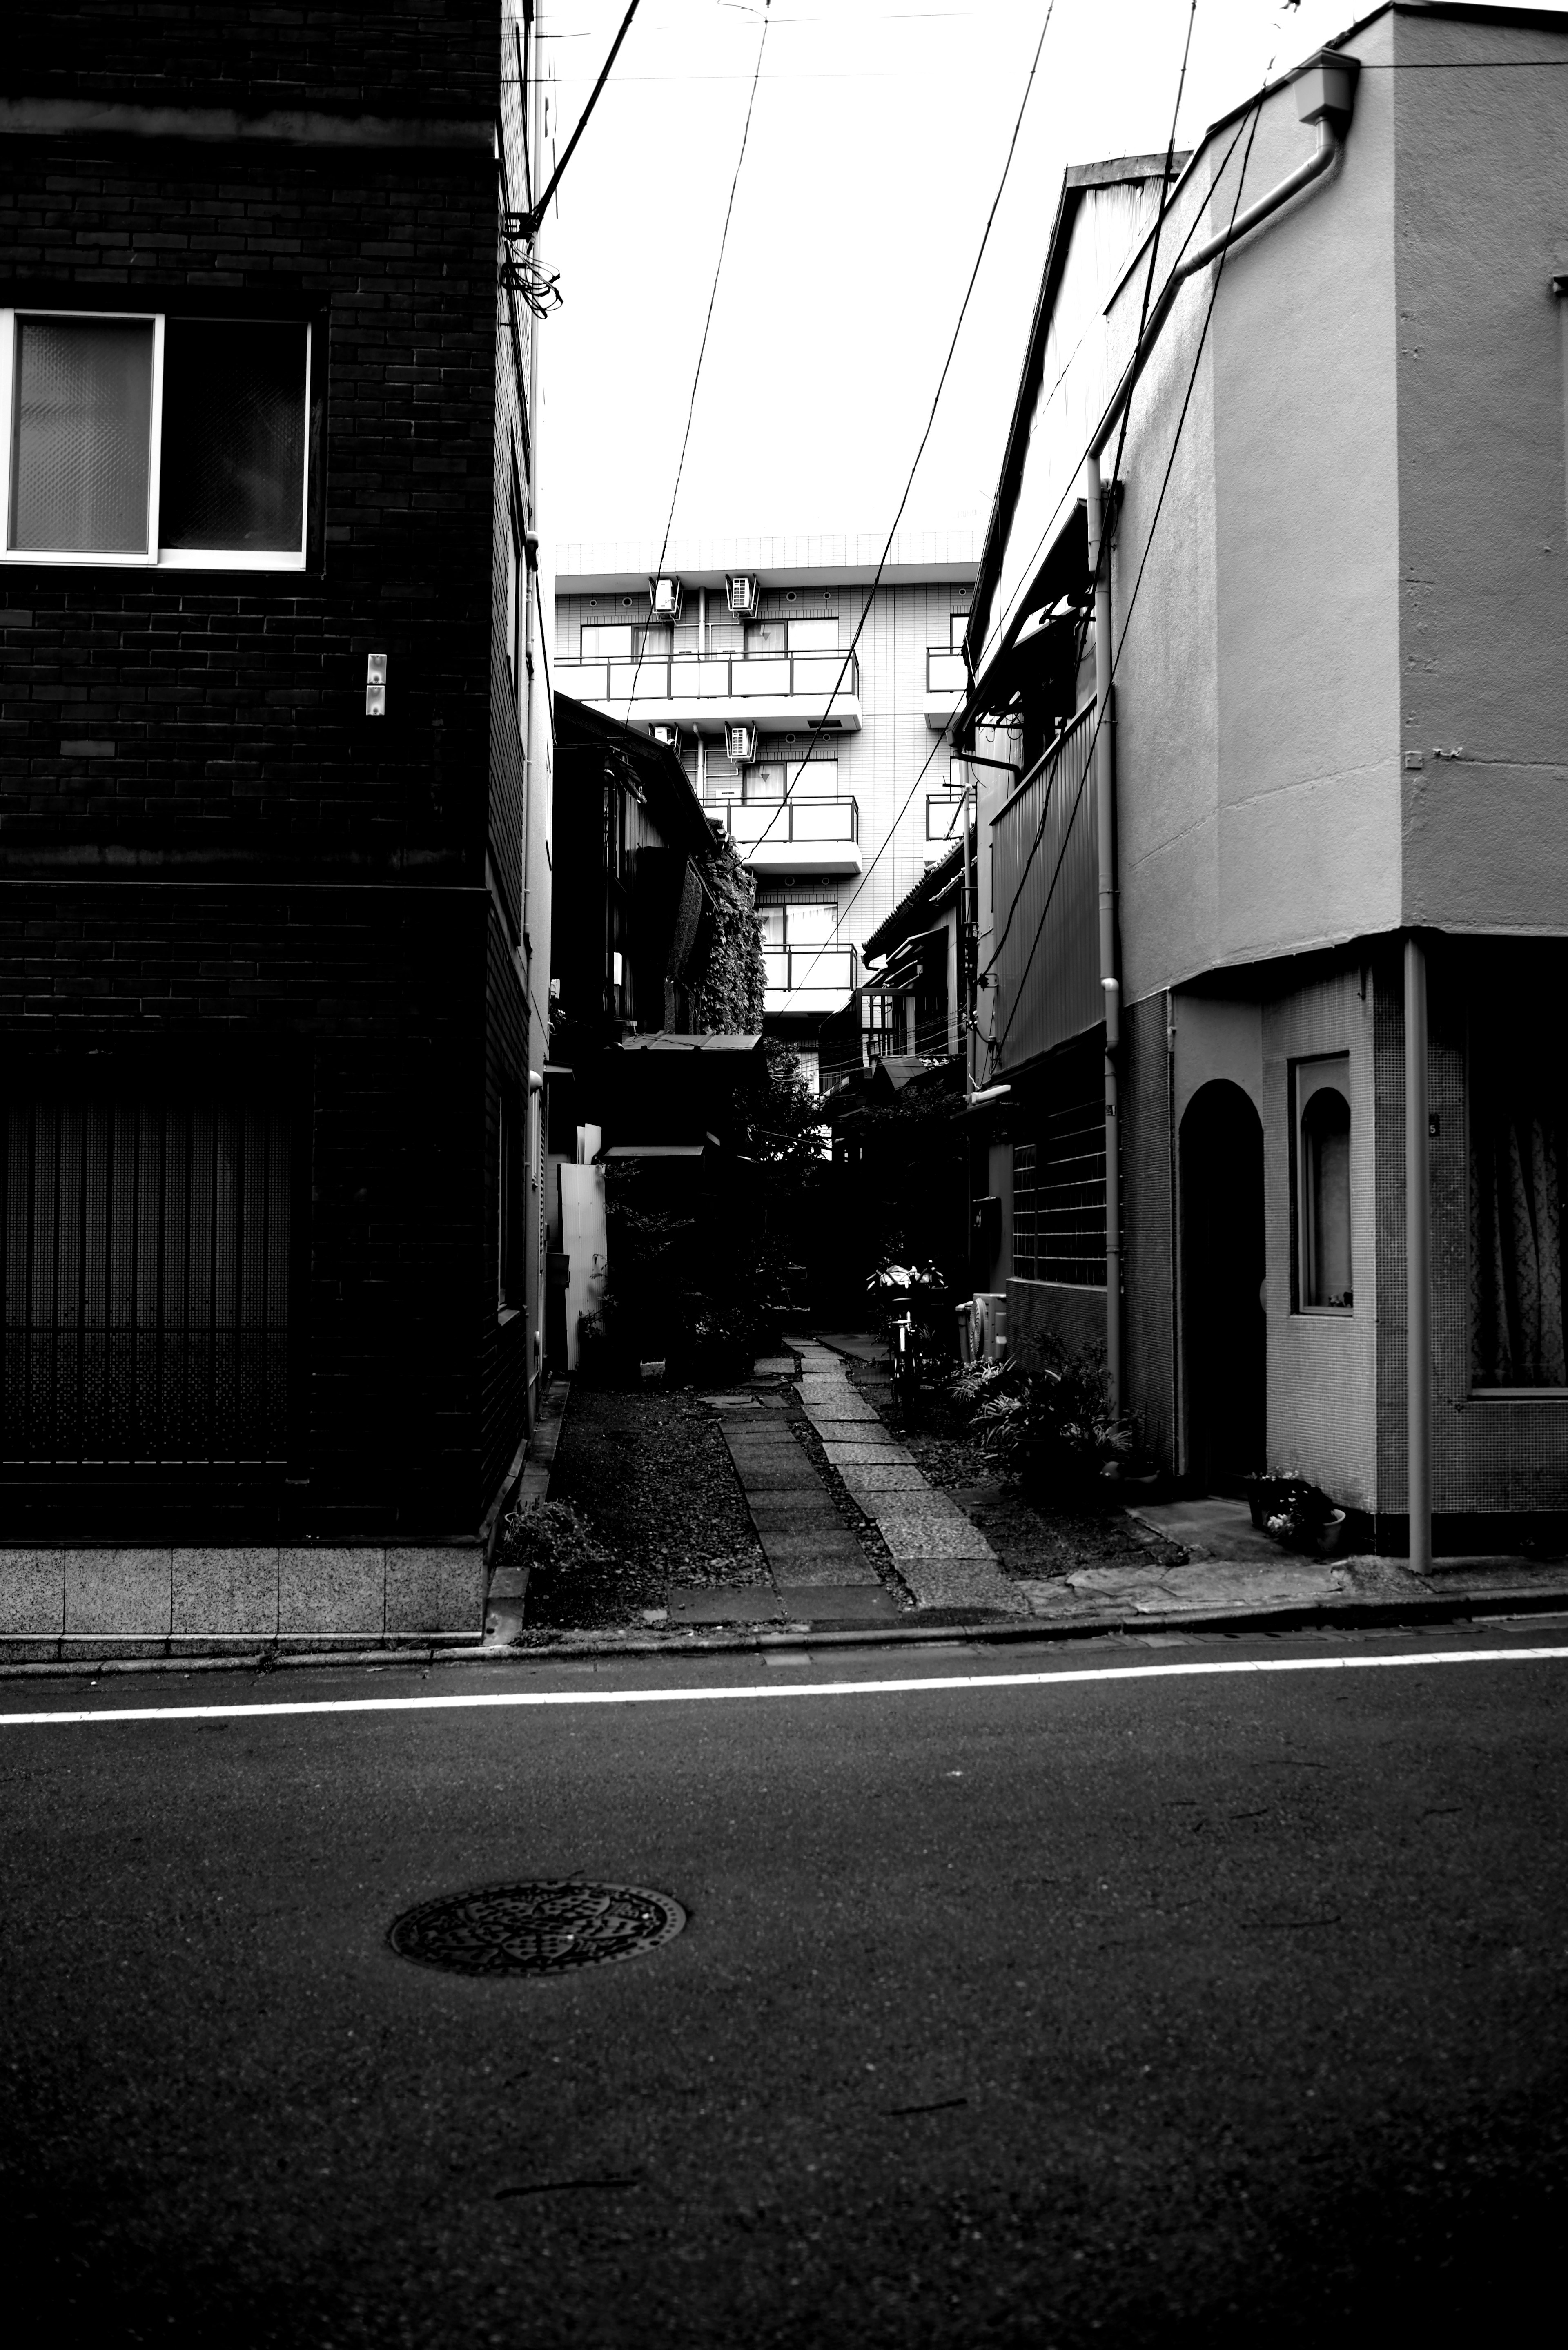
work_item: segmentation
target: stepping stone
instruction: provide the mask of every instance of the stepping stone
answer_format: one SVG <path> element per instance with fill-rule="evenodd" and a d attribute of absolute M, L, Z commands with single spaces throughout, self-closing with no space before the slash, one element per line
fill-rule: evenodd
<path fill-rule="evenodd" d="M 749 1502 L 753 1497 L 819 1496 L 824 1490 L 819 1481 L 807 1486 L 803 1481 L 799 1463 L 804 1457 L 796 1446 L 794 1460 L 769 1463 L 735 1464 L 743 1492 Z"/>
<path fill-rule="evenodd" d="M 756 1586 L 705 1591 L 670 1590 L 668 1599 L 668 1621 L 671 1624 L 712 1624 L 783 1620 L 784 1609 L 776 1592 Z"/>
<path fill-rule="evenodd" d="M 793 1377 L 795 1369 L 794 1356 L 790 1354 L 760 1357 L 753 1364 L 753 1378 Z"/>
<path fill-rule="evenodd" d="M 699 1402 L 717 1411 L 753 1411 L 760 1408 L 757 1399 L 750 1395 L 725 1393 L 700 1395 L 697 1399 Z"/>
<path fill-rule="evenodd" d="M 946 1493 L 927 1484 L 919 1488 L 867 1494 L 859 1498 L 859 1506 L 879 1522 L 883 1520 L 954 1521 L 973 1525 L 967 1516 Z M 991 1547 L 978 1529 L 974 1529 L 984 1549 Z"/>
<path fill-rule="evenodd" d="M 809 1491 L 803 1489 L 789 1492 L 769 1493 L 759 1492 L 748 1497 L 748 1508 L 760 1535 L 766 1541 L 774 1534 L 820 1528 L 839 1531 L 844 1523 L 830 1495 L 819 1486 Z"/>
<path fill-rule="evenodd" d="M 828 1461 L 835 1466 L 873 1464 L 913 1466 L 902 1447 L 890 1440 L 879 1441 L 852 1441 L 824 1439 L 824 1450 Z"/>
<path fill-rule="evenodd" d="M 880 1579 L 855 1537 L 841 1526 L 820 1534 L 813 1530 L 763 1536 L 763 1548 L 776 1583 L 804 1584 L 826 1583 L 842 1584 L 876 1583 Z"/>
<path fill-rule="evenodd" d="M 864 1496 L 886 1492 L 910 1493 L 928 1490 L 924 1475 L 912 1461 L 889 1460 L 869 1462 L 847 1463 L 839 1468 L 839 1473 L 847 1491 L 859 1501 Z"/>
<path fill-rule="evenodd" d="M 911 1590 L 919 1607 L 972 1608 L 997 1615 L 1027 1616 L 1031 1611 L 1022 1586 L 1001 1575 L 992 1563 L 970 1559 L 904 1559 L 898 1562 L 899 1576 Z"/>
<path fill-rule="evenodd" d="M 879 1583 L 870 1586 L 782 1586 L 779 1595 L 786 1617 L 819 1622 L 897 1620 L 901 1612 L 892 1595 Z"/>
<path fill-rule="evenodd" d="M 878 1518 L 877 1523 L 896 1565 L 907 1559 L 961 1558 L 989 1561 L 995 1574 L 994 1555 L 982 1534 L 959 1513 L 953 1517 Z"/>
<path fill-rule="evenodd" d="M 846 1389 L 826 1398 L 802 1397 L 803 1407 L 813 1424 L 857 1422 L 877 1427 L 884 1425 L 875 1409 Z"/>

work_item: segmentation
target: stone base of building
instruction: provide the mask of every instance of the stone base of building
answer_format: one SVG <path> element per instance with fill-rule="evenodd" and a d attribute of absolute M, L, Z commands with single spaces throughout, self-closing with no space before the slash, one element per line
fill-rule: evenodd
<path fill-rule="evenodd" d="M 150 1656 L 266 1647 L 306 1649 L 480 1638 L 483 1630 L 486 1547 L 481 1537 L 439 1544 L 275 1547 L 0 1547 L 0 1659 L 34 1661 L 92 1653 Z"/>

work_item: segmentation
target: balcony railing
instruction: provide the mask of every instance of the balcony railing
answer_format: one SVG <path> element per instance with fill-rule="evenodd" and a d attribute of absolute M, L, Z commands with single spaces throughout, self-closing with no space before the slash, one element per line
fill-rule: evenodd
<path fill-rule="evenodd" d="M 955 700 L 964 692 L 969 681 L 962 654 L 944 647 L 927 648 L 926 661 L 927 668 L 926 680 L 928 696 L 950 696 Z"/>
<path fill-rule="evenodd" d="M 855 988 L 857 951 L 851 945 L 764 949 L 765 983 L 770 995 L 805 990 L 842 994 Z"/>
<path fill-rule="evenodd" d="M 555 675 L 563 691 L 576 699 L 590 702 L 729 702 L 803 699 L 826 705 L 831 695 L 841 701 L 859 697 L 858 658 L 848 652 L 817 652 L 750 657 L 687 654 L 633 661 L 556 661 Z"/>
<path fill-rule="evenodd" d="M 722 819 L 738 851 L 744 857 L 748 847 L 783 846 L 794 843 L 856 843 L 858 839 L 858 807 L 853 796 L 826 799 L 794 797 L 784 800 L 710 804 L 709 814 L 716 820 Z"/>

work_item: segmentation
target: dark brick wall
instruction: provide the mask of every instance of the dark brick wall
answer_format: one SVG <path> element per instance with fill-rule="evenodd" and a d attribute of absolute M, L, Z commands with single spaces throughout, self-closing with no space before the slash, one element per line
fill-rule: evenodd
<path fill-rule="evenodd" d="M 263 0 L 11 0 L 6 19 L 5 83 L 7 91 L 71 99 L 89 97 L 127 103 L 171 103 L 259 110 L 313 108 L 391 114 L 489 117 L 494 110 L 499 63 L 496 0 L 375 0 L 374 5 L 269 5 Z"/>
<path fill-rule="evenodd" d="M 0 160 L 0 266 L 9 265 L 5 298 L 82 296 L 143 306 L 244 304 L 309 316 L 323 410 L 313 559 L 304 575 L 5 567 L 0 584 L 8 623 L 0 736 L 0 847 L 16 852 L 265 859 L 276 869 L 467 862 L 476 875 L 483 842 L 492 647 L 495 335 L 493 173 L 488 157 L 452 159 L 443 172 L 368 157 L 181 151 L 135 141 L 67 159 L 52 140 L 7 140 Z M 364 718 L 365 657 L 389 653 L 388 718 Z"/>
<path fill-rule="evenodd" d="M 312 498 L 306 569 L 286 575 L 5 565 L 0 572 L 0 1066 L 10 1074 L 87 1052 L 194 1067 L 208 1052 L 290 1089 L 303 1175 L 291 1453 L 286 1477 L 8 1478 L 0 1492 L 8 1528 L 64 1537 L 344 1541 L 473 1533 L 526 1428 L 527 1321 L 496 1316 L 496 1107 L 503 1084 L 526 1093 L 528 1051 L 522 963 L 524 763 L 504 645 L 505 513 L 522 409 L 498 344 L 494 163 L 483 144 L 400 152 L 94 135 L 8 138 L 0 152 L 0 298 L 307 317 L 313 327 Z M 114 4 L 14 14 L 0 73 L 6 93 L 493 119 L 511 32 L 499 3 L 315 10 Z M 388 718 L 364 718 L 365 655 L 389 654 Z"/>
<path fill-rule="evenodd" d="M 11 1529 L 204 1539 L 237 1523 L 258 1538 L 363 1538 L 472 1530 L 483 1507 L 472 1316 L 483 1285 L 483 993 L 486 912 L 482 893 L 456 889 L 229 888 L 92 881 L 0 887 L 0 1055 L 13 1088 L 48 1068 L 252 1071 L 268 1091 L 285 1085 L 296 1110 L 296 1150 L 305 1152 L 306 1215 L 295 1244 L 306 1253 L 295 1336 L 294 1430 L 287 1477 L 223 1491 L 213 1476 L 53 1481 L 36 1473 L 5 1479 L 0 1506 Z"/>

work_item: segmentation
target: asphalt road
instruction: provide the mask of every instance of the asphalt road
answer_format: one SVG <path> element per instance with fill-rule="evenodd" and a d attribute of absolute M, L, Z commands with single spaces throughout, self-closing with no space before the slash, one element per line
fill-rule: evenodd
<path fill-rule="evenodd" d="M 1568 1644 L 1564 1624 L 1371 1639 L 1170 1643 L 649 1665 L 148 1678 L 0 1684 L 0 1713 L 400 1696 L 656 1692 L 665 1701 L 0 1724 L 0 2160 L 7 2335 L 16 2345 L 589 2345 L 1243 2344 L 1555 2339 L 1568 2170 L 1567 1657 L 1439 1662 L 1463 1649 Z M 414 1901 L 479 1882 L 576 1873 L 667 1889 L 690 1908 L 688 1930 L 649 1956 L 547 1982 L 473 1981 L 411 1966 L 387 1947 L 389 1922 Z M 1126 1667 L 1295 1659 L 1354 1669 L 1149 1677 Z M 806 1694 L 797 1683 L 972 1676 L 982 1686 Z M 1067 1668 L 1117 1677 L 1009 1687 L 1002 1675 Z M 697 1687 L 768 1693 L 674 1700 Z"/>

